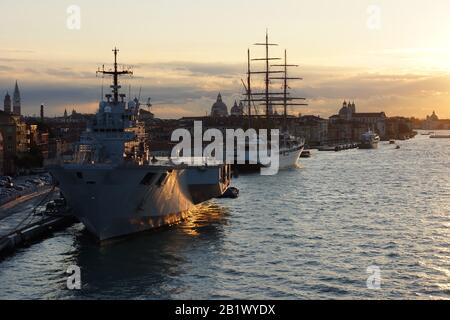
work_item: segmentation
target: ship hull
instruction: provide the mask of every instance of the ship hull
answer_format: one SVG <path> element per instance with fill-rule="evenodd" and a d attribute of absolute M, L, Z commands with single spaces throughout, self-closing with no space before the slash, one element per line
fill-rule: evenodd
<path fill-rule="evenodd" d="M 376 143 L 360 143 L 358 147 L 360 148 L 358 149 L 366 149 L 364 150 L 373 149 L 377 149 L 378 147 L 378 142 Z"/>
<path fill-rule="evenodd" d="M 297 167 L 301 155 L 304 149 L 303 145 L 286 151 L 280 150 L 279 157 L 279 170 L 285 170 Z M 234 164 L 232 169 L 236 172 L 241 173 L 253 173 L 260 172 L 261 168 L 266 167 L 260 163 L 253 164 L 247 161 L 245 164 Z"/>
<path fill-rule="evenodd" d="M 229 177 L 221 177 L 219 168 L 207 168 L 203 171 L 196 168 L 177 169 L 177 170 L 154 167 L 120 168 L 74 167 L 67 168 L 55 167 L 50 170 L 74 214 L 86 227 L 93 234 L 100 240 L 105 240 L 123 236 L 177 223 L 188 215 L 190 210 L 197 204 L 222 195 L 229 185 Z"/>
<path fill-rule="evenodd" d="M 280 165 L 280 170 L 284 170 L 294 168 L 298 166 L 298 163 L 301 155 L 304 149 L 304 146 L 291 150 L 283 152 L 280 152 L 280 158 L 279 156 Z"/>

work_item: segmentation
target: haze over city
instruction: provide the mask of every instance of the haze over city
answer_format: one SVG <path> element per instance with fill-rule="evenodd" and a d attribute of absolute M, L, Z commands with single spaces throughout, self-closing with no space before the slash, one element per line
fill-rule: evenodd
<path fill-rule="evenodd" d="M 0 21 L 2 47 L 0 51 L 0 92 L 2 96 L 13 91 L 15 80 L 19 81 L 24 114 L 38 114 L 41 102 L 47 106 L 47 115 L 62 115 L 64 109 L 95 113 L 101 94 L 102 78 L 96 78 L 95 70 L 106 61 L 111 61 L 111 49 L 116 45 L 120 50 L 119 62 L 133 67 L 135 77 L 121 81 L 126 93 L 130 85 L 132 96 L 136 95 L 142 86 L 142 97 L 151 97 L 154 105 L 153 111 L 157 117 L 168 118 L 206 114 L 220 91 L 229 107 L 243 91 L 240 79 L 245 77 L 246 49 L 250 48 L 254 57 L 262 56 L 262 50 L 251 45 L 256 41 L 262 41 L 267 27 L 273 42 L 280 43 L 271 55 L 281 57 L 283 49 L 288 49 L 289 59 L 301 66 L 297 72 L 305 81 L 291 85 L 293 89 L 308 98 L 309 106 L 290 111 L 294 113 L 313 114 L 327 117 L 334 114 L 344 100 L 355 100 L 360 110 L 372 111 L 383 110 L 389 115 L 412 116 L 423 118 L 434 110 L 443 118 L 450 118 L 450 49 L 449 38 L 450 22 L 446 17 L 450 9 L 450 2 L 442 0 L 433 1 L 433 7 L 423 0 L 409 1 L 366 0 L 314 1 L 203 1 L 160 0 L 143 3 L 137 0 L 128 0 L 126 10 L 121 1 L 27 1 L 26 5 L 21 1 L 4 0 L 0 4 L 0 10 L 5 13 Z M 69 5 L 77 5 L 81 10 L 81 28 L 73 30 L 67 27 Z M 105 17 L 121 17 L 113 23 L 105 23 Z M 109 83 L 105 78 L 105 91 Z"/>

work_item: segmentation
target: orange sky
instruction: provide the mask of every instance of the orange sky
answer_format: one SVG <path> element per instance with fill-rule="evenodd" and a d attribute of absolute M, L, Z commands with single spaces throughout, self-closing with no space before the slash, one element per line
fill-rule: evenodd
<path fill-rule="evenodd" d="M 255 42 L 262 41 L 267 27 L 273 40 L 281 45 L 273 50 L 274 56 L 281 56 L 284 48 L 288 49 L 290 60 L 302 66 L 295 72 L 304 78 L 304 82 L 292 83 L 293 90 L 308 98 L 309 107 L 295 109 L 290 112 L 328 116 L 336 112 L 344 99 L 355 100 L 359 111 L 384 111 L 389 115 L 424 117 L 435 110 L 441 118 L 450 118 L 450 21 L 447 17 L 450 7 L 450 1 L 434 0 L 432 6 L 424 0 L 371 1 L 365 0 L 261 0 L 257 6 L 251 0 L 208 1 L 156 0 L 149 2 L 130 0 L 126 2 L 77 0 L 80 10 L 80 29 L 72 30 L 67 27 L 69 1 L 22 1 L 2 0 L 0 10 L 7 13 L 0 21 L 0 42 L 0 93 L 13 90 L 14 81 L 18 79 L 22 92 L 24 112 L 28 114 L 38 113 L 40 103 L 47 105 L 47 115 L 60 114 L 67 108 L 87 112 L 95 111 L 101 91 L 102 80 L 94 78 L 97 66 L 111 62 L 111 48 L 116 45 L 121 49 L 120 62 L 134 66 L 135 78 L 123 80 L 125 94 L 131 84 L 133 96 L 142 86 L 142 97 L 152 96 L 155 115 L 163 117 L 177 117 L 185 115 L 202 115 L 206 113 L 220 90 L 229 108 L 242 92 L 240 79 L 244 77 L 247 47 L 252 48 L 253 56 L 261 56 L 261 49 L 250 46 Z M 115 25 L 105 17 L 122 16 Z"/>

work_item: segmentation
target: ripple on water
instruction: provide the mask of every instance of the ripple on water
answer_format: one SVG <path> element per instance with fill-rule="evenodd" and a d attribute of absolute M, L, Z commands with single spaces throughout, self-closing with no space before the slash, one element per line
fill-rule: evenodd
<path fill-rule="evenodd" d="M 24 250 L 0 263 L 0 298 L 123 299 L 332 299 L 360 298 L 365 299 L 407 298 L 412 299 L 450 299 L 450 202 L 450 151 L 448 140 L 436 141 L 420 136 L 414 140 L 402 142 L 402 149 L 397 150 L 383 142 L 379 150 L 366 152 L 358 150 L 336 153 L 315 153 L 311 159 L 303 160 L 301 168 L 284 172 L 275 177 L 241 176 L 233 182 L 242 192 L 238 200 L 218 200 L 199 207 L 186 222 L 173 227 L 146 233 L 104 246 L 95 244 L 81 225 L 77 225 L 49 239 Z M 82 269 L 83 290 L 78 293 L 65 290 L 65 271 L 70 264 L 78 264 Z M 366 288 L 368 266 L 377 266 L 381 268 L 382 289 L 374 291 Z"/>

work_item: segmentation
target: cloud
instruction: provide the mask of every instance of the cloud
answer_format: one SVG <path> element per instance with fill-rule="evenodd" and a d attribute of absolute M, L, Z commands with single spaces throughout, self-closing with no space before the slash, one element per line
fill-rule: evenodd
<path fill-rule="evenodd" d="M 441 110 L 441 117 L 450 117 L 450 74 L 442 73 L 410 73 L 396 74 L 384 72 L 368 72 L 356 68 L 352 69 L 329 66 L 303 66 L 291 75 L 300 76 L 305 80 L 291 83 L 293 95 L 307 97 L 309 106 L 290 109 L 291 113 L 318 114 L 326 117 L 336 113 L 344 99 L 355 100 L 360 111 L 386 111 L 389 115 L 424 116 L 434 109 Z M 238 100 L 243 90 L 240 79 L 245 77 L 245 66 L 238 64 L 183 62 L 137 63 L 135 69 L 136 76 L 132 79 L 124 78 L 121 83 L 126 94 L 131 86 L 131 96 L 138 95 L 140 87 L 142 101 L 151 96 L 154 110 L 157 116 L 168 118 L 197 115 L 204 115 L 210 108 L 219 91 L 230 108 L 234 100 Z M 64 108 L 93 112 L 98 104 L 101 94 L 102 79 L 95 76 L 94 63 L 82 64 L 67 68 L 60 63 L 36 62 L 30 67 L 17 61 L 0 67 L 0 88 L 4 91 L 13 89 L 15 78 L 19 79 L 25 112 L 36 113 L 41 103 L 46 105 L 50 114 L 63 112 Z M 103 81 L 105 93 L 109 88 L 109 79 L 105 78 Z M 272 85 L 274 89 L 281 88 L 281 83 L 273 81 Z M 258 82 L 262 88 L 262 78 Z"/>
<path fill-rule="evenodd" d="M 8 71 L 12 71 L 14 69 L 8 66 L 0 65 L 0 72 Z"/>
<path fill-rule="evenodd" d="M 179 73 L 186 75 L 201 76 L 218 76 L 227 78 L 231 76 L 235 76 L 243 73 L 243 66 L 239 64 L 210 63 L 188 62 L 182 62 L 178 61 L 176 62 L 148 63 L 142 63 L 137 65 L 138 68 L 161 69 Z"/>

